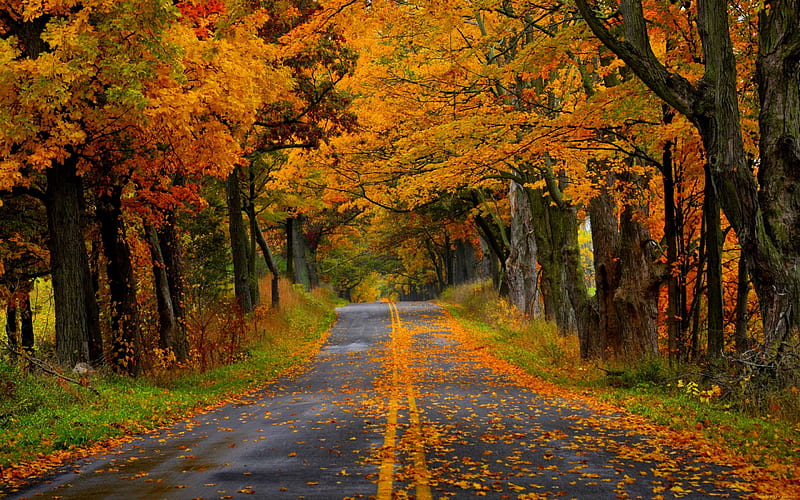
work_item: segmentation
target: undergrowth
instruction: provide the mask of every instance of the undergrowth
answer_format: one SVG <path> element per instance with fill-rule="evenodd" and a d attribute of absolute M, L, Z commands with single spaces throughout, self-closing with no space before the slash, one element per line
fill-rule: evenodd
<path fill-rule="evenodd" d="M 190 361 L 182 365 L 171 364 L 168 358 L 152 362 L 148 375 L 135 379 L 100 370 L 85 376 L 88 384 L 99 392 L 98 396 L 86 388 L 27 368 L 23 361 L 0 355 L 0 471 L 72 450 L 111 439 L 155 428 L 258 387 L 264 386 L 279 373 L 305 362 L 335 319 L 334 298 L 323 290 L 316 290 L 311 294 L 302 289 L 282 284 L 282 308 L 278 311 L 262 308 L 233 329 L 222 312 L 232 310 L 220 305 L 207 314 L 213 316 L 200 320 L 196 316 L 194 329 L 190 328 L 192 352 Z"/>
<path fill-rule="evenodd" d="M 747 457 L 756 465 L 775 462 L 795 463 L 800 455 L 800 425 L 795 408 L 797 389 L 761 393 L 758 397 L 743 389 L 737 391 L 721 380 L 727 380 L 725 367 L 671 366 L 665 359 L 655 358 L 635 361 L 615 360 L 601 362 L 581 360 L 577 336 L 560 336 L 554 324 L 541 320 L 524 318 L 488 284 L 477 283 L 448 289 L 441 298 L 441 303 L 466 329 L 474 340 L 488 347 L 495 356 L 506 360 L 545 380 L 579 391 L 587 391 L 599 398 L 619 405 L 631 412 L 676 429 L 692 429 L 704 433 L 709 439 L 723 443 Z"/>

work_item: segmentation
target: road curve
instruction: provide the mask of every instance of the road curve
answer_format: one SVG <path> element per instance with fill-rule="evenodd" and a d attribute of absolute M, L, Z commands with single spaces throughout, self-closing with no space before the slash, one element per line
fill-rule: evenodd
<path fill-rule="evenodd" d="M 508 375 L 486 366 L 475 352 L 459 344 L 439 308 L 428 302 L 353 304 L 339 309 L 339 318 L 325 346 L 303 373 L 286 377 L 233 403 L 139 438 L 122 447 L 63 468 L 17 491 L 6 491 L 7 498 L 97 499 L 102 498 L 191 499 L 244 498 L 285 499 L 355 499 L 509 498 L 525 500 L 545 498 L 738 498 L 744 494 L 727 466 L 704 461 L 688 443 L 669 445 L 617 424 L 622 415 L 592 410 L 585 402 L 526 388 Z"/>

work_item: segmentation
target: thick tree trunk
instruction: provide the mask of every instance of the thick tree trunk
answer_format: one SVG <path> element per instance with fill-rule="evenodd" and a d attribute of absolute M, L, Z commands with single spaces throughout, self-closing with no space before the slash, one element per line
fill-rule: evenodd
<path fill-rule="evenodd" d="M 537 249 L 528 194 L 523 186 L 514 181 L 510 181 L 509 194 L 511 217 L 509 254 L 505 266 L 509 290 L 509 300 L 521 314 L 532 318 L 541 316 L 539 301 L 539 275 L 537 265 Z"/>
<path fill-rule="evenodd" d="M 292 278 L 293 283 L 301 284 L 307 289 L 311 288 L 307 250 L 308 246 L 303 231 L 303 216 L 296 217 L 287 219 L 287 242 L 290 246 L 286 252 L 291 254 L 292 258 L 294 272 Z"/>
<path fill-rule="evenodd" d="M 478 237 L 481 253 L 481 258 L 478 264 L 477 274 L 479 279 L 483 281 L 492 281 L 492 283 L 496 283 L 496 275 L 498 274 L 500 266 L 497 263 L 497 258 L 488 243 L 487 243 L 482 231 L 478 231 Z"/>
<path fill-rule="evenodd" d="M 633 360 L 657 355 L 657 312 L 658 280 L 653 273 L 654 267 L 647 246 L 649 236 L 641 225 L 634 218 L 634 210 L 630 207 L 624 208 L 620 221 L 616 216 L 616 206 L 608 195 L 603 195 L 592 203 L 592 226 L 595 249 L 596 284 L 600 326 L 597 334 L 601 339 L 589 345 L 595 349 L 589 355 L 600 352 L 603 357 L 617 356 Z"/>
<path fill-rule="evenodd" d="M 759 128 L 760 134 L 759 196 L 758 203 L 763 211 L 764 228 L 752 227 L 753 245 L 761 251 L 751 253 L 749 246 L 742 245 L 748 257 L 748 270 L 760 302 L 765 332 L 763 346 L 764 352 L 782 352 L 781 343 L 787 341 L 790 334 L 796 335 L 800 322 L 800 207 L 800 99 L 800 0 L 775 0 L 759 11 L 759 52 L 756 75 L 760 100 Z"/>
<path fill-rule="evenodd" d="M 650 235 L 636 217 L 636 210 L 630 206 L 625 206 L 620 217 L 620 240 L 619 255 L 621 274 L 619 290 L 615 294 L 614 302 L 617 316 L 620 327 L 621 347 L 617 354 L 629 359 L 638 359 L 658 356 L 658 299 L 660 284 L 660 279 L 655 271 L 654 261 L 650 245 L 651 240 Z"/>
<path fill-rule="evenodd" d="M 604 358 L 615 356 L 631 359 L 637 359 L 658 356 L 658 342 L 657 328 L 660 279 L 649 248 L 650 235 L 636 218 L 636 209 L 625 205 L 620 216 L 617 204 L 610 193 L 604 192 L 590 202 L 590 211 L 595 264 L 596 296 L 598 312 L 598 327 L 591 330 L 587 342 L 581 344 L 585 358 Z"/>
<path fill-rule="evenodd" d="M 619 351 L 622 341 L 614 301 L 615 294 L 619 287 L 621 278 L 620 263 L 618 254 L 619 238 L 617 208 L 612 196 L 608 192 L 603 192 L 590 201 L 589 211 L 591 223 L 593 244 L 597 308 L 598 308 L 598 328 L 581 343 L 581 351 L 583 359 L 605 359 L 610 351 Z"/>
<path fill-rule="evenodd" d="M 472 282 L 476 279 L 477 260 L 474 247 L 467 241 L 459 239 L 455 241 L 454 258 L 454 285 Z"/>
<path fill-rule="evenodd" d="M 575 277 L 575 270 L 569 269 L 565 252 L 572 250 L 570 241 L 573 236 L 577 245 L 577 222 L 575 210 L 570 207 L 563 208 L 551 202 L 552 198 L 544 194 L 541 189 L 526 189 L 530 205 L 537 249 L 538 261 L 541 267 L 542 291 L 546 298 L 545 305 L 551 304 L 554 319 L 561 334 L 566 335 L 577 330 L 575 305 L 570 298 L 570 289 L 579 294 L 580 283 L 570 283 Z"/>
<path fill-rule="evenodd" d="M 115 369 L 133 376 L 138 376 L 142 369 L 142 343 L 138 303 L 136 293 L 137 285 L 122 215 L 121 202 L 122 186 L 111 186 L 108 192 L 99 197 L 96 211 L 106 262 L 106 272 L 109 288 L 111 304 L 111 325 L 113 338 L 112 351 L 112 362 Z"/>
<path fill-rule="evenodd" d="M 255 307 L 251 294 L 248 260 L 248 237 L 242 214 L 241 192 L 239 184 L 239 168 L 237 167 L 229 175 L 226 182 L 226 190 L 229 220 L 229 227 L 234 273 L 234 290 L 236 299 L 239 306 L 246 313 L 252 312 Z"/>
<path fill-rule="evenodd" d="M 78 362 L 98 363 L 100 358 L 89 353 L 101 353 L 99 319 L 96 315 L 98 310 L 92 284 L 86 250 L 82 220 L 83 212 L 83 195 L 81 181 L 76 172 L 76 159 L 68 158 L 64 164 L 55 164 L 47 170 L 46 208 L 48 221 L 50 255 L 55 313 L 56 356 L 59 363 L 71 367 Z M 94 345 L 90 348 L 91 341 Z"/>

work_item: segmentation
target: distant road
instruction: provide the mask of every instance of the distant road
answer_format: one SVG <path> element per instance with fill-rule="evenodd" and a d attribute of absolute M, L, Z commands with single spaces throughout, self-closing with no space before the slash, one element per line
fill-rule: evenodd
<path fill-rule="evenodd" d="M 483 497 L 501 499 L 577 498 L 581 499 L 737 497 L 742 494 L 725 488 L 732 479 L 726 466 L 706 463 L 694 456 L 691 447 L 677 443 L 674 449 L 616 424 L 617 415 L 596 412 L 580 401 L 532 391 L 482 363 L 479 355 L 458 344 L 439 307 L 426 302 L 355 304 L 339 309 L 339 319 L 326 345 L 303 374 L 283 377 L 267 388 L 228 405 L 134 441 L 114 451 L 73 464 L 23 490 L 9 494 L 8 498 L 97 499 L 101 498 L 186 499 L 252 498 L 279 499 L 414 498 L 418 499 Z"/>

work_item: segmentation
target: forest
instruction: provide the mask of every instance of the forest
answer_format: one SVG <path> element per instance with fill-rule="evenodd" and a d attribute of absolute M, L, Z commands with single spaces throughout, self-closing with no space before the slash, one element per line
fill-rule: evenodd
<path fill-rule="evenodd" d="M 747 1 L 692 0 L 457 0 L 452 2 L 389 0 L 121 0 L 2 0 L 0 17 L 0 295 L 5 313 L 4 351 L 37 353 L 68 369 L 81 362 L 136 378 L 160 363 L 194 363 L 208 310 L 244 318 L 281 307 L 281 278 L 309 289 L 326 286 L 349 301 L 432 299 L 452 286 L 485 280 L 522 319 L 552 321 L 561 337 L 577 337 L 582 360 L 624 365 L 654 358 L 700 368 L 706 376 L 755 398 L 769 390 L 798 402 L 800 362 L 800 0 Z M 54 337 L 41 343 L 31 298 L 42 287 L 52 291 Z"/>

